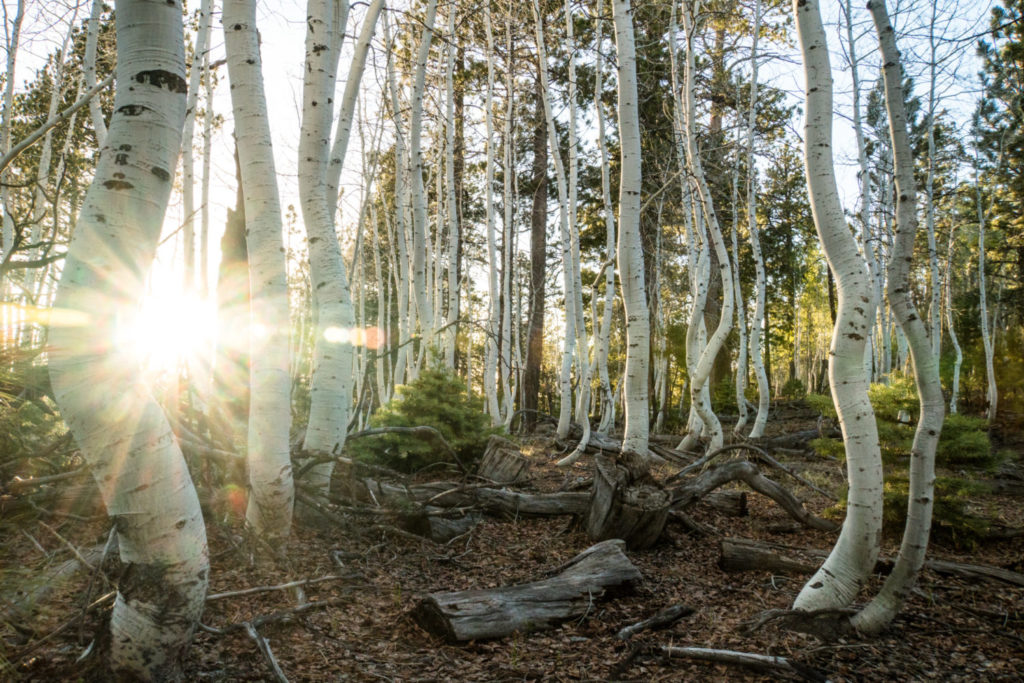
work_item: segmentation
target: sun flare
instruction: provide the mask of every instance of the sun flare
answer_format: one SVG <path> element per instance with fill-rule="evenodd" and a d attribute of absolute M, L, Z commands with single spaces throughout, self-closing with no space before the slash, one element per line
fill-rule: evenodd
<path fill-rule="evenodd" d="M 217 336 L 218 319 L 215 303 L 190 294 L 165 290 L 151 294 L 144 299 L 136 315 L 125 319 L 119 327 L 117 345 L 136 359 L 145 371 L 157 375 L 175 371 L 183 366 L 211 356 Z"/>

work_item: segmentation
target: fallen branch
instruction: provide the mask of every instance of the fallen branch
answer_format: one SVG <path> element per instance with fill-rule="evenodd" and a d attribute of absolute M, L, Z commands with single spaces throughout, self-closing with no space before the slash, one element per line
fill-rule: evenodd
<path fill-rule="evenodd" d="M 268 662 L 276 680 L 280 683 L 288 683 L 288 680 L 272 652 L 268 642 L 256 629 L 250 622 L 243 622 L 244 629 L 250 638 L 256 642 L 258 648 Z"/>
<path fill-rule="evenodd" d="M 366 579 L 361 573 L 354 572 L 346 575 L 333 575 L 299 580 L 272 586 L 263 586 L 219 593 L 207 596 L 206 601 L 209 602 L 259 593 L 285 590 L 297 587 L 303 587 L 331 581 Z"/>
<path fill-rule="evenodd" d="M 804 680 L 822 682 L 828 680 L 825 676 L 811 668 L 783 657 L 733 651 L 695 647 L 669 646 L 662 646 L 659 651 L 663 656 L 671 658 L 683 658 L 743 667 L 773 674 L 779 674 Z"/>
<path fill-rule="evenodd" d="M 638 633 L 646 630 L 666 628 L 682 618 L 693 614 L 695 610 L 688 606 L 679 604 L 671 606 L 662 610 L 653 616 L 622 628 L 617 634 L 617 638 L 621 640 L 627 640 Z"/>
<path fill-rule="evenodd" d="M 775 482 L 761 475 L 756 466 L 748 461 L 734 461 L 712 470 L 703 473 L 695 479 L 672 490 L 674 508 L 686 508 L 713 490 L 731 481 L 742 481 L 756 491 L 773 499 L 792 517 L 809 527 L 826 531 L 835 531 L 839 526 L 828 520 L 816 516 L 804 509 L 803 504 L 787 490 Z"/>

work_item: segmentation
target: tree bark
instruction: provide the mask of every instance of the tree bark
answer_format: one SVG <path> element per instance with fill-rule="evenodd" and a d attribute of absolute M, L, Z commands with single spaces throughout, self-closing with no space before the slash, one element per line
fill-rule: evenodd
<path fill-rule="evenodd" d="M 64 313 L 50 327 L 50 374 L 56 400 L 89 465 L 109 513 L 117 526 L 120 551 L 125 568 L 111 616 L 110 666 L 115 672 L 149 680 L 171 680 L 180 675 L 181 662 L 203 608 L 209 570 L 206 539 L 198 498 L 166 417 L 139 376 L 137 362 L 116 341 L 117 320 L 134 312 L 145 289 L 143 280 L 153 260 L 171 188 L 185 114 L 186 94 L 182 8 L 178 2 L 157 3 L 123 0 L 117 4 L 118 83 L 108 141 L 117 154 L 101 153 L 93 183 L 87 192 L 63 270 L 54 305 Z"/>

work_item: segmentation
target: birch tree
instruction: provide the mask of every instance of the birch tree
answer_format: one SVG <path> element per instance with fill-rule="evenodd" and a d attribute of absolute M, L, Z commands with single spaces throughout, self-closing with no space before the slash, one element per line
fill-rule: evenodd
<path fill-rule="evenodd" d="M 294 493 L 289 447 L 290 409 L 289 328 L 288 296 L 280 204 L 265 97 L 254 0 L 224 0 L 223 23 L 233 112 L 245 207 L 251 306 L 251 391 L 248 430 L 248 452 L 250 495 L 246 516 L 247 522 L 256 533 L 272 538 L 288 536 L 290 530 Z"/>
<path fill-rule="evenodd" d="M 135 311 L 145 288 L 143 279 L 153 261 L 171 189 L 185 115 L 186 91 L 181 3 L 120 0 L 117 4 L 118 85 L 107 142 L 81 210 L 58 287 L 50 330 L 49 367 L 55 399 L 91 470 L 110 517 L 115 521 L 124 570 L 110 618 L 110 665 L 115 674 L 150 680 L 177 680 L 181 663 L 203 608 L 209 569 L 205 531 L 196 492 L 167 418 L 143 381 L 131 350 L 117 343 L 117 322 Z"/>
<path fill-rule="evenodd" d="M 805 74 L 805 117 L 804 132 L 806 177 L 815 226 L 830 267 L 836 278 L 839 302 L 829 355 L 829 384 L 843 435 L 849 483 L 847 514 L 839 537 L 829 557 L 796 597 L 794 608 L 804 610 L 840 607 L 850 604 L 872 571 L 879 551 L 882 504 L 882 469 L 877 427 L 868 397 L 863 362 L 868 326 L 866 305 L 871 304 L 871 283 L 865 262 L 847 226 L 837 190 L 832 154 L 832 120 L 833 112 L 831 67 L 817 0 L 794 0 L 794 9 Z"/>
<path fill-rule="evenodd" d="M 185 288 L 188 292 L 195 287 L 195 239 L 194 164 L 193 141 L 201 74 L 206 53 L 209 48 L 209 33 L 211 21 L 211 0 L 201 0 L 199 22 L 189 75 L 189 79 L 186 115 L 182 145 L 182 193 L 184 217 L 183 233 L 185 273 Z"/>

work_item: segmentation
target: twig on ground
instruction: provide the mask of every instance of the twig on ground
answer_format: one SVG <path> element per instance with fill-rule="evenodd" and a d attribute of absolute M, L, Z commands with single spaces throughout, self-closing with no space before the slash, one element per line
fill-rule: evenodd
<path fill-rule="evenodd" d="M 366 579 L 361 573 L 355 572 L 347 575 L 331 575 L 313 578 L 309 578 L 271 586 L 262 586 L 223 592 L 207 596 L 206 601 L 208 602 L 265 592 L 285 590 L 297 587 L 303 587 L 330 581 L 357 580 Z"/>
<path fill-rule="evenodd" d="M 804 680 L 825 682 L 827 678 L 819 672 L 807 666 L 783 657 L 733 651 L 695 647 L 669 646 L 661 646 L 660 653 L 666 657 L 684 658 L 723 664 L 740 666 L 774 674 L 780 674 Z"/>
<path fill-rule="evenodd" d="M 627 640 L 638 633 L 650 629 L 659 629 L 669 626 L 682 618 L 693 614 L 695 610 L 688 606 L 679 604 L 671 606 L 662 610 L 653 616 L 622 628 L 617 634 L 617 638 L 621 640 Z"/>
<path fill-rule="evenodd" d="M 288 680 L 276 659 L 271 649 L 267 640 L 259 634 L 255 627 L 249 622 L 244 622 L 243 627 L 249 637 L 254 641 L 268 663 L 278 683 L 288 683 Z"/>

